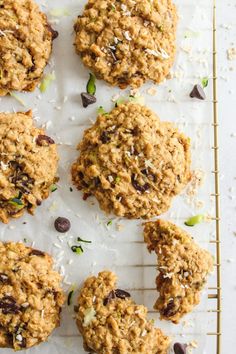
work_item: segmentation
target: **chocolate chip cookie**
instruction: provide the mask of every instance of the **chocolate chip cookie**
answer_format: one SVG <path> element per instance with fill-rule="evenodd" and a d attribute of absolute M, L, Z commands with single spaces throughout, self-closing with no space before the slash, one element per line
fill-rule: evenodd
<path fill-rule="evenodd" d="M 128 218 L 149 218 L 167 211 L 174 196 L 181 192 L 190 179 L 190 140 L 184 135 L 171 123 L 163 122 L 149 109 L 138 104 L 128 103 L 116 107 L 108 114 L 100 114 L 92 127 L 85 131 L 82 141 L 79 145 L 80 156 L 72 167 L 72 179 L 77 188 L 84 191 L 86 197 L 93 194 L 97 199 L 102 209 L 107 213 L 112 212 L 118 216 L 124 216 Z"/>
<path fill-rule="evenodd" d="M 209 274 L 213 269 L 213 258 L 209 252 L 199 247 L 188 233 L 170 222 L 162 220 L 158 220 L 155 222 L 149 222 L 144 225 L 144 239 L 147 244 L 149 251 L 155 251 L 158 258 L 157 262 L 159 274 L 156 280 L 157 290 L 160 294 L 154 307 L 159 311 L 162 319 L 169 320 L 177 324 L 181 318 L 186 314 L 192 311 L 193 307 L 197 305 L 200 301 L 200 292 L 203 288 Z"/>
<path fill-rule="evenodd" d="M 46 15 L 41 12 L 37 4 L 32 0 L 5 0 L 0 2 L 0 96 L 3 96 L 13 90 L 20 91 L 33 91 L 39 82 L 46 64 L 48 63 L 52 48 L 52 41 L 58 34 L 48 23 Z"/>
<path fill-rule="evenodd" d="M 103 271 L 96 277 L 91 277 L 86 280 L 80 292 L 78 299 L 78 306 L 76 306 L 76 321 L 78 328 L 84 339 L 84 347 L 86 351 L 93 352 L 100 354 L 109 354 L 113 353 L 126 354 L 130 353 L 135 354 L 167 354 L 167 350 L 169 345 L 169 338 L 163 334 L 161 330 L 154 328 L 152 321 L 147 319 L 147 309 L 142 305 L 137 305 L 131 298 L 129 293 L 116 287 L 117 278 L 115 274 L 108 271 Z"/>
<path fill-rule="evenodd" d="M 37 206 L 45 199 L 49 196 L 51 186 L 57 180 L 56 176 L 58 159 L 57 148 L 54 140 L 46 135 L 43 129 L 36 128 L 33 124 L 32 111 L 24 113 L 0 113 L 0 221 L 7 223 L 10 217 L 17 218 L 21 216 L 26 210 L 32 214 Z"/>
<path fill-rule="evenodd" d="M 0 347 L 8 347 L 18 351 L 24 348 L 29 348 L 47 340 L 48 337 L 52 332 L 60 323 L 60 313 L 64 300 L 64 295 L 60 285 L 61 278 L 59 274 L 52 269 L 53 261 L 49 255 L 41 251 L 30 248 L 25 246 L 21 243 L 0 243 Z"/>
<path fill-rule="evenodd" d="M 145 81 L 151 80 L 158 84 L 165 79 L 169 73 L 174 61 L 176 48 L 175 39 L 176 41 L 177 12 L 172 0 L 125 0 L 121 1 L 117 0 L 89 0 L 82 15 L 78 16 L 77 20 L 74 27 L 76 32 L 75 47 L 77 52 L 81 57 L 84 64 L 96 74 L 98 78 L 101 78 L 111 84 L 124 88 L 128 86 L 137 87 L 141 86 Z"/>

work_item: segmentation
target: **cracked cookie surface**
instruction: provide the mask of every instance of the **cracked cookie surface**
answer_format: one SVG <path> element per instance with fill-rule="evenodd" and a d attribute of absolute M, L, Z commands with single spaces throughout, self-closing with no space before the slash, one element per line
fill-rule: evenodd
<path fill-rule="evenodd" d="M 82 141 L 79 145 L 80 155 L 78 159 L 72 166 L 72 179 L 77 188 L 84 191 L 85 196 L 94 195 L 97 199 L 101 208 L 107 213 L 111 213 L 129 218 L 150 218 L 166 211 L 170 206 L 173 197 L 181 192 L 190 179 L 190 140 L 186 137 L 171 123 L 163 122 L 149 109 L 138 104 L 128 103 L 113 109 L 109 114 L 99 115 L 94 125 L 85 131 Z"/>
<path fill-rule="evenodd" d="M 163 334 L 161 330 L 154 327 L 152 321 L 147 319 L 147 308 L 142 305 L 138 305 L 131 299 L 130 294 L 123 290 L 116 288 L 117 277 L 114 273 L 107 271 L 102 271 L 97 277 L 93 276 L 86 280 L 79 294 L 76 310 L 76 322 L 79 330 L 83 337 L 85 350 L 90 352 L 92 351 L 99 354 L 114 354 L 112 353 L 126 354 L 130 353 L 135 354 L 167 354 L 167 350 L 169 345 L 169 338 Z"/>
<path fill-rule="evenodd" d="M 195 243 L 191 236 L 185 231 L 170 222 L 162 220 L 158 220 L 155 222 L 149 222 L 144 224 L 144 239 L 150 252 L 155 251 L 157 255 L 157 261 L 159 273 L 156 279 L 157 290 L 160 294 L 155 304 L 154 308 L 159 311 L 162 319 L 169 320 L 177 324 L 184 315 L 192 311 L 194 306 L 200 303 L 200 293 L 206 283 L 208 274 L 213 270 L 213 258 L 209 252 L 203 249 Z"/>
<path fill-rule="evenodd" d="M 39 82 L 46 64 L 48 63 L 52 48 L 52 40 L 57 36 L 57 32 L 52 30 L 51 26 L 48 24 L 46 15 L 41 12 L 37 4 L 32 0 L 5 0 L 0 2 L 0 96 L 3 96 L 13 90 L 20 91 L 33 91 Z"/>
<path fill-rule="evenodd" d="M 46 136 L 44 130 L 33 126 L 32 111 L 24 113 L 0 113 L 0 221 L 7 223 L 10 217 L 17 218 L 21 216 L 25 210 L 32 214 L 37 206 L 45 199 L 49 196 L 51 186 L 57 180 L 56 178 L 58 159 L 57 148 L 55 142 L 50 137 Z"/>
<path fill-rule="evenodd" d="M 60 325 L 60 314 L 61 308 L 64 302 L 64 295 L 60 285 L 61 280 L 61 276 L 52 269 L 53 261 L 49 255 L 41 251 L 27 247 L 21 243 L 0 243 L 0 347 L 7 347 L 19 350 L 31 347 L 45 341 L 54 329 Z"/>
<path fill-rule="evenodd" d="M 176 8 L 173 4 L 172 0 L 155 0 L 151 1 L 147 0 L 125 0 L 121 1 L 117 0 L 89 0 L 82 15 L 78 17 L 74 27 L 76 32 L 75 47 L 77 52 L 82 58 L 83 63 L 99 77 L 111 84 L 124 88 L 128 86 L 137 87 L 141 86 L 145 81 L 151 80 L 158 84 L 167 77 L 174 61 L 176 46 L 175 42 L 176 38 L 177 15 Z"/>

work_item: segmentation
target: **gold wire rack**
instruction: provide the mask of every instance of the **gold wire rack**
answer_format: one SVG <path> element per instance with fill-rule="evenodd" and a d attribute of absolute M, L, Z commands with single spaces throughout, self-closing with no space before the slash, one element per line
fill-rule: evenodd
<path fill-rule="evenodd" d="M 212 149 L 214 158 L 214 168 L 212 172 L 214 176 L 214 192 L 210 195 L 214 197 L 215 205 L 215 216 L 211 219 L 215 224 L 215 239 L 208 241 L 214 246 L 215 260 L 214 266 L 216 270 L 216 282 L 215 286 L 208 287 L 208 300 L 212 302 L 215 300 L 215 308 L 207 311 L 209 313 L 214 313 L 216 317 L 215 320 L 215 331 L 207 333 L 207 336 L 216 337 L 216 354 L 221 354 L 221 251 L 220 228 L 220 195 L 219 172 L 219 155 L 218 132 L 219 123 L 218 121 L 217 76 L 217 40 L 216 17 L 216 0 L 212 0 L 213 2 L 213 67 L 213 121 L 212 123 L 214 136 Z M 125 267 L 146 268 L 156 268 L 156 264 L 132 264 Z M 131 288 L 126 290 L 133 291 L 156 291 L 156 288 Z M 139 243 L 143 244 L 143 241 L 132 241 L 135 243 Z M 149 313 L 155 313 L 157 312 L 149 309 Z"/>
<path fill-rule="evenodd" d="M 210 300 L 215 299 L 216 301 L 216 309 L 211 311 L 216 312 L 216 331 L 208 333 L 208 335 L 216 337 L 216 354 L 221 354 L 221 310 L 222 312 L 221 305 L 221 248 L 220 225 L 220 197 L 219 174 L 219 156 L 218 129 L 219 125 L 218 116 L 218 104 L 217 81 L 217 33 L 216 0 L 213 0 L 213 118 L 214 140 L 213 150 L 214 152 L 214 170 L 211 172 L 214 174 L 215 188 L 214 196 L 215 200 L 215 228 L 216 226 L 215 235 L 215 240 L 210 242 L 215 243 L 216 274 L 217 286 L 210 289 L 215 291 L 213 294 L 209 294 L 208 297 Z"/>

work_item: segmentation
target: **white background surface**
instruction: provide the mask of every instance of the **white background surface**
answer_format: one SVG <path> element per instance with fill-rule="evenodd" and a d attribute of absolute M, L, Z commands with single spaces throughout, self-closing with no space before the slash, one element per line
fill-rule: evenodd
<path fill-rule="evenodd" d="M 236 132 L 236 61 L 227 61 L 226 50 L 231 47 L 236 47 L 236 0 L 227 1 L 223 0 L 218 0 L 218 45 L 219 67 L 219 108 L 220 130 L 220 142 L 221 188 L 221 197 L 222 221 L 221 226 L 222 248 L 223 308 L 223 343 L 222 354 L 236 353 L 236 323 L 235 319 L 236 309 L 236 238 L 234 234 L 236 230 L 236 221 L 235 223 L 236 210 L 236 138 L 231 135 Z M 229 70 L 233 67 L 233 71 Z"/>

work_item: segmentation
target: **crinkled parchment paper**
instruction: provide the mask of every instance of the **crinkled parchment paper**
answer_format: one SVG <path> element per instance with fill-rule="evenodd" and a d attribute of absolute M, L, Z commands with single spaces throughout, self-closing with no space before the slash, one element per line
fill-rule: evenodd
<path fill-rule="evenodd" d="M 54 28 L 59 31 L 59 38 L 55 40 L 53 54 L 47 69 L 48 74 L 55 71 L 56 79 L 43 95 L 38 89 L 33 93 L 17 94 L 26 104 L 25 108 L 12 97 L 5 97 L 0 100 L 1 111 L 8 111 L 33 109 L 35 124 L 46 126 L 48 134 L 54 138 L 59 145 L 60 158 L 58 190 L 38 208 L 34 217 L 27 215 L 16 221 L 12 220 L 9 225 L 0 225 L 0 238 L 5 241 L 17 241 L 27 239 L 27 244 L 51 253 L 55 259 L 55 265 L 64 277 L 64 287 L 67 293 L 74 284 L 77 290 L 86 277 L 104 269 L 111 269 L 119 275 L 119 288 L 136 289 L 130 292 L 138 302 L 143 303 L 151 310 L 157 295 L 155 291 L 141 291 L 142 288 L 155 287 L 156 268 L 147 266 L 155 263 L 155 255 L 150 255 L 143 244 L 136 242 L 142 240 L 142 221 L 129 221 L 105 216 L 99 209 L 95 200 L 89 198 L 86 202 L 82 200 L 82 194 L 73 187 L 70 178 L 70 166 L 77 155 L 76 147 L 82 136 L 83 132 L 95 119 L 98 106 L 103 106 L 107 111 L 113 107 L 112 96 L 118 94 L 129 95 L 129 91 L 122 92 L 118 89 L 110 87 L 101 81 L 97 81 L 97 103 L 84 110 L 81 104 L 80 93 L 85 90 L 89 72 L 83 66 L 73 47 L 74 36 L 73 31 L 73 24 L 76 18 L 82 11 L 85 4 L 85 0 L 63 0 L 59 1 L 37 1 L 47 14 Z M 212 145 L 212 22 L 212 7 L 211 1 L 176 0 L 180 17 L 178 31 L 178 52 L 175 65 L 172 71 L 173 78 L 158 86 L 149 83 L 139 90 L 141 95 L 145 97 L 146 104 L 158 114 L 162 120 L 174 121 L 192 140 L 192 151 L 193 169 L 197 177 L 201 176 L 203 183 L 197 190 L 197 194 L 191 197 L 191 193 L 196 189 L 193 184 L 183 194 L 175 199 L 169 212 L 162 216 L 186 228 L 183 222 L 190 216 L 201 213 L 211 214 L 213 205 L 210 195 L 214 188 L 211 172 L 213 164 Z M 177 326 L 158 319 L 158 313 L 150 313 L 150 317 L 168 334 L 173 336 L 173 341 L 190 342 L 195 346 L 193 353 L 200 354 L 204 353 L 208 321 L 207 308 L 207 292 L 204 291 L 200 305 Z M 54 332 L 48 342 L 31 349 L 27 353 L 61 354 L 84 353 L 81 340 L 73 320 L 73 305 L 63 307 L 61 327 Z M 214 223 L 204 223 L 188 230 L 202 246 L 207 247 L 214 231 Z M 209 84 L 206 90 L 207 101 L 191 100 L 188 95 L 195 83 L 200 83 L 203 77 L 209 77 Z M 53 227 L 54 219 L 59 216 L 68 217 L 73 225 L 67 234 L 59 235 Z M 84 245 L 85 254 L 78 256 L 69 249 L 78 236 L 92 241 L 91 245 Z M 52 16 L 60 12 L 63 16 Z M 12 351 L 4 349 L 6 354 Z M 112 219 L 111 225 L 106 225 Z"/>

